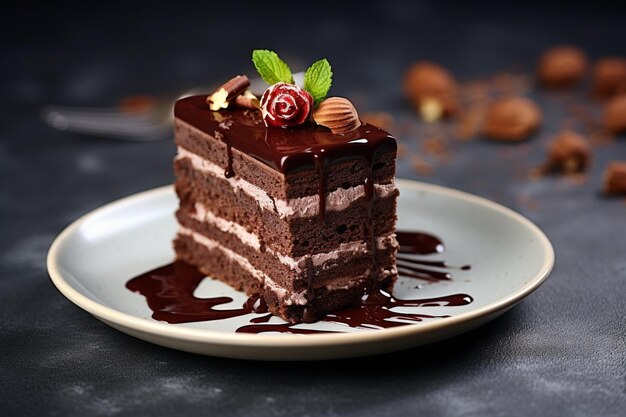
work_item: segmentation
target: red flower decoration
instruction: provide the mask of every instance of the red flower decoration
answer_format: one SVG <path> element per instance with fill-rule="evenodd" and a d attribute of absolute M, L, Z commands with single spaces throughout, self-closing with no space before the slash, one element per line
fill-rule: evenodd
<path fill-rule="evenodd" d="M 277 83 L 268 88 L 262 96 L 260 104 L 263 117 L 266 126 L 280 127 L 284 127 L 300 125 L 306 121 L 313 106 L 313 99 L 311 94 L 295 85 L 284 83 Z"/>

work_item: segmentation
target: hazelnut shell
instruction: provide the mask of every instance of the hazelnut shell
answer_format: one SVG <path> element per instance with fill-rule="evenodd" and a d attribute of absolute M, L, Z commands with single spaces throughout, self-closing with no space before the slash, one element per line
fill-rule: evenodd
<path fill-rule="evenodd" d="M 560 45 L 551 48 L 544 52 L 539 61 L 537 69 L 537 76 L 539 80 L 544 86 L 552 88 L 563 88 L 570 87 L 580 82 L 587 70 L 588 64 L 588 60 L 586 54 L 578 47 L 566 45 Z"/>
<path fill-rule="evenodd" d="M 514 142 L 524 140 L 534 132 L 540 125 L 542 121 L 541 111 L 535 103 L 528 98 L 520 97 L 512 97 L 508 98 L 503 98 L 495 101 L 488 107 L 483 131 L 486 137 L 494 140 Z"/>
<path fill-rule="evenodd" d="M 356 110 L 350 101 L 341 97 L 331 97 L 321 102 L 319 106 L 313 113 L 313 118 L 317 124 L 327 127 L 335 134 L 345 134 L 356 130 L 361 124 Z"/>
<path fill-rule="evenodd" d="M 626 93 L 626 59 L 619 57 L 609 57 L 598 60 L 594 66 L 593 72 L 592 91 L 595 96 L 599 98 L 608 98 L 622 93 Z"/>
<path fill-rule="evenodd" d="M 442 66 L 433 62 L 425 61 L 418 61 L 407 70 L 404 81 L 404 87 L 405 95 L 418 110 L 422 113 L 422 107 L 426 101 L 430 103 L 436 101 L 440 107 L 444 116 L 449 116 L 457 112 L 458 106 L 456 96 L 458 87 L 456 81 L 450 72 Z"/>
<path fill-rule="evenodd" d="M 603 121 L 606 129 L 612 133 L 617 134 L 624 132 L 626 132 L 626 93 L 625 95 L 621 95 L 614 98 L 609 101 L 604 111 Z"/>

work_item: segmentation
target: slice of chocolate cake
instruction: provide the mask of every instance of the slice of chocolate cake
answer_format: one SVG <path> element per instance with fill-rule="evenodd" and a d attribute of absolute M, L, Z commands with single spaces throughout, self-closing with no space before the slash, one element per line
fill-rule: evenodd
<path fill-rule="evenodd" d="M 267 127 L 263 119 L 265 112 L 232 106 L 220 111 L 211 111 L 205 96 L 194 96 L 179 100 L 175 106 L 175 140 L 178 152 L 174 166 L 176 177 L 175 188 L 180 200 L 177 216 L 179 228 L 174 244 L 177 257 L 197 267 L 203 272 L 249 294 L 261 293 L 271 312 L 290 322 L 313 321 L 329 312 L 359 304 L 368 292 L 380 288 L 390 290 L 397 276 L 395 263 L 397 247 L 395 236 L 397 190 L 394 183 L 396 142 L 389 134 L 376 127 L 358 122 L 349 133 L 339 135 L 310 121 L 293 127 Z M 260 105 L 267 104 L 265 95 Z"/>

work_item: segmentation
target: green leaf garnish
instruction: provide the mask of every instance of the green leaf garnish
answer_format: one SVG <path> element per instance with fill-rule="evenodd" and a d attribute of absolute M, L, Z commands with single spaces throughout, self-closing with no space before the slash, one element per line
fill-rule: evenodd
<path fill-rule="evenodd" d="M 259 74 L 264 81 L 271 85 L 281 82 L 292 84 L 294 83 L 292 73 L 288 65 L 282 60 L 278 56 L 275 52 L 267 50 L 253 50 L 252 56 L 252 60 Z"/>
<path fill-rule="evenodd" d="M 332 84 L 332 70 L 330 64 L 325 58 L 321 60 L 317 61 L 310 66 L 306 72 L 304 78 L 304 89 L 311 94 L 314 100 L 314 106 L 317 107 L 320 102 L 325 99 Z"/>

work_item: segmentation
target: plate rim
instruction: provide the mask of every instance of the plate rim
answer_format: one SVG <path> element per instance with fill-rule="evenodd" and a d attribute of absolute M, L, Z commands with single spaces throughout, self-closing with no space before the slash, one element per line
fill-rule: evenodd
<path fill-rule="evenodd" d="M 108 323 L 159 337 L 164 337 L 196 343 L 244 347 L 281 348 L 314 347 L 347 345 L 378 342 L 388 339 L 396 339 L 434 332 L 484 318 L 497 313 L 503 313 L 536 290 L 547 278 L 554 267 L 555 255 L 554 248 L 545 233 L 534 223 L 512 209 L 483 197 L 444 186 L 412 180 L 396 178 L 396 182 L 403 188 L 412 188 L 419 192 L 425 191 L 447 195 L 465 200 L 495 210 L 520 223 L 532 231 L 545 254 L 543 262 L 537 273 L 520 288 L 512 293 L 480 308 L 459 314 L 445 319 L 366 332 L 341 332 L 304 335 L 294 334 L 281 335 L 237 333 L 172 325 L 167 323 L 135 316 L 120 311 L 91 299 L 74 289 L 69 282 L 65 280 L 58 264 L 58 254 L 63 244 L 77 229 L 91 218 L 119 206 L 161 194 L 173 192 L 173 184 L 166 185 L 137 193 L 112 201 L 85 214 L 66 226 L 54 240 L 49 248 L 46 262 L 48 273 L 54 285 L 68 300 L 97 318 Z"/>

